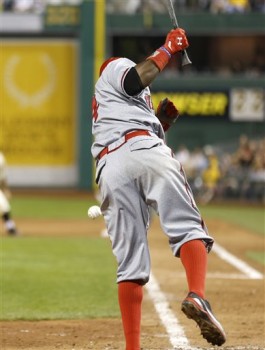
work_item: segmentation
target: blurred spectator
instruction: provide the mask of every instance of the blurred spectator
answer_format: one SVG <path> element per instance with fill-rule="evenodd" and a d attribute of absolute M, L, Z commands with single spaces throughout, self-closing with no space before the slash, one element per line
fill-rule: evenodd
<path fill-rule="evenodd" d="M 140 12 L 146 12 L 163 13 L 167 13 L 167 0 L 159 0 L 161 1 L 153 0 L 142 0 L 140 8 L 139 7 Z M 176 0 L 173 0 L 173 6 Z"/>
<path fill-rule="evenodd" d="M 249 0 L 211 0 L 209 8 L 210 8 L 210 12 L 217 14 L 218 13 L 243 13 L 248 11 L 251 10 L 251 6 L 249 2 Z"/>
<path fill-rule="evenodd" d="M 126 1 L 122 0 L 108 0 L 106 4 L 107 6 L 107 12 L 112 13 L 121 13 L 128 14 L 143 13 L 147 12 L 156 13 L 166 13 L 167 11 L 167 1 L 165 0 L 159 0 L 161 1 L 153 0 L 130 0 Z M 173 0 L 174 3 L 175 0 Z"/>
<path fill-rule="evenodd" d="M 24 12 L 29 13 L 27 12 L 41 13 L 43 12 L 48 1 L 44 0 L 2 0 L 2 10 L 8 12 L 8 11 L 19 12 Z"/>
<path fill-rule="evenodd" d="M 14 10 L 18 12 L 30 12 L 34 9 L 35 1 L 33 0 L 15 0 L 14 3 Z"/>
<path fill-rule="evenodd" d="M 215 14 L 222 13 L 243 13 L 247 11 L 265 12 L 265 0 L 178 0 L 180 1 L 173 0 L 174 6 L 178 12 L 200 12 L 209 11 Z M 107 13 L 123 14 L 150 13 L 167 13 L 167 0 L 130 0 L 126 1 L 122 0 L 106 0 L 106 7 Z M 47 5 L 80 5 L 83 0 L 0 0 L 0 6 L 3 11 L 11 11 L 34 12 L 39 13 L 44 11 Z"/>
<path fill-rule="evenodd" d="M 83 1 L 84 0 L 43 0 L 49 5 L 80 5 Z"/>
<path fill-rule="evenodd" d="M 219 164 L 219 160 L 216 154 L 211 146 L 206 146 L 204 149 L 205 154 L 207 158 L 208 163 L 206 168 L 202 173 L 202 187 L 200 196 L 200 200 L 203 204 L 207 203 L 214 198 L 217 193 L 218 187 L 218 183 L 221 177 L 221 173 Z"/>
<path fill-rule="evenodd" d="M 239 146 L 234 155 L 234 163 L 238 165 L 242 168 L 250 168 L 254 160 L 255 147 L 250 141 L 246 135 L 241 135 L 239 141 Z"/>
<path fill-rule="evenodd" d="M 228 0 L 228 3 L 225 9 L 225 12 L 230 13 L 243 13 L 249 10 L 250 9 L 250 5 L 248 0 Z"/>
<path fill-rule="evenodd" d="M 178 149 L 175 153 L 175 156 L 177 160 L 181 163 L 185 170 L 186 170 L 186 167 L 188 167 L 189 160 L 190 158 L 190 153 L 188 149 L 185 145 L 180 145 Z"/>
<path fill-rule="evenodd" d="M 106 5 L 107 13 L 115 13 L 133 14 L 137 12 L 139 7 L 140 7 L 141 0 L 130 0 L 126 1 L 112 0 L 108 0 L 107 2 L 106 0 Z"/>
<path fill-rule="evenodd" d="M 202 148 L 198 147 L 196 147 L 191 153 L 190 157 L 188 171 L 189 169 L 189 176 L 191 176 L 196 177 L 201 175 L 203 171 L 207 168 L 208 162 L 205 154 L 204 153 Z"/>
<path fill-rule="evenodd" d="M 63 1 L 61 0 L 46 0 L 47 5 L 56 5 L 54 6 L 58 5 L 62 5 L 63 3 Z"/>
<path fill-rule="evenodd" d="M 182 0 L 178 1 L 174 1 L 174 6 L 178 12 L 185 12 L 190 11 L 194 12 L 205 11 L 209 11 L 213 13 L 243 13 L 251 10 L 264 12 L 264 0 Z M 145 12 L 162 13 L 167 13 L 167 7 L 166 0 L 130 0 L 126 1 L 122 0 L 107 0 L 107 11 L 110 13 L 123 13 L 132 14 Z"/>
<path fill-rule="evenodd" d="M 3 11 L 13 11 L 14 9 L 14 5 L 15 1 L 13 0 L 3 0 L 2 3 L 2 7 Z"/>
<path fill-rule="evenodd" d="M 263 201 L 265 201 L 265 139 L 256 143 L 256 150 L 250 171 L 249 172 L 249 185 L 247 191 L 247 197 L 250 199 L 259 199 Z"/>
<path fill-rule="evenodd" d="M 228 0 L 211 0 L 209 8 L 210 8 L 210 12 L 214 14 L 225 13 L 228 6 Z"/>
<path fill-rule="evenodd" d="M 246 135 L 242 134 L 239 139 L 237 148 L 233 154 L 231 158 L 231 162 L 229 170 L 227 174 L 226 180 L 227 180 L 229 184 L 234 184 L 230 187 L 226 186 L 230 191 L 230 195 L 236 196 L 240 198 L 246 197 L 246 192 L 248 191 L 249 183 L 249 179 L 250 169 L 253 163 L 254 157 L 254 150 L 253 143 L 251 143 L 249 139 Z"/>
<path fill-rule="evenodd" d="M 1 4 L 2 11 L 10 12 L 11 11 L 23 13 L 27 13 L 31 12 L 36 13 L 42 13 L 44 12 L 47 5 L 79 5 L 81 4 L 83 0 L 0 0 L 0 6 Z"/>
<path fill-rule="evenodd" d="M 252 140 L 246 135 L 240 135 L 236 146 L 233 142 L 230 146 L 227 144 L 213 147 L 208 145 L 203 148 L 197 148 L 192 152 L 184 145 L 180 145 L 175 154 L 176 158 L 182 163 L 195 197 L 201 204 L 205 204 L 214 199 L 239 199 L 265 202 L 265 138 L 261 140 Z"/>
<path fill-rule="evenodd" d="M 263 0 L 250 0 L 251 9 L 254 11 L 265 13 L 265 1 Z"/>

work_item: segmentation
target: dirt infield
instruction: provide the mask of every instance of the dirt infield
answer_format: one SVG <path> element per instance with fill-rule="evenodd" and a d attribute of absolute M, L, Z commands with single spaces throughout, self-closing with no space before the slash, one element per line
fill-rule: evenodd
<path fill-rule="evenodd" d="M 218 349 L 260 350 L 265 348 L 264 329 L 264 280 L 250 279 L 212 252 L 209 256 L 209 264 L 207 284 L 207 297 L 211 302 L 214 311 L 225 328 L 227 335 L 227 341 L 224 347 Z M 33 321 L 1 322 L 2 350 L 53 350 L 57 349 L 68 350 L 115 350 L 113 349 L 124 350 L 124 343 L 120 319 L 93 319 L 89 320 L 49 321 Z M 191 347 L 180 346 L 176 349 L 183 350 L 194 348 L 212 349 L 200 335 L 199 330 L 193 321 L 187 319 L 180 310 L 180 304 L 187 291 L 186 281 L 180 260 L 173 257 L 167 243 L 166 236 L 162 233 L 157 218 L 152 224 L 149 235 L 152 263 L 152 270 L 172 310 L 182 327 Z M 264 273 L 262 265 L 247 258 L 244 252 L 254 250 L 263 250 L 264 242 L 262 236 L 252 234 L 248 231 L 242 229 L 237 226 L 215 220 L 207 222 L 208 227 L 219 244 L 260 272 Z M 103 227 L 102 219 L 91 221 L 88 228 L 87 220 L 48 221 L 44 220 L 20 220 L 19 225 L 25 236 L 37 235 L 72 235 L 73 224 L 75 228 L 75 236 L 98 236 Z M 155 310 L 153 301 L 146 290 L 143 305 L 142 330 L 142 349 L 147 350 L 161 349 L 166 350 L 173 349 L 168 335 Z"/>

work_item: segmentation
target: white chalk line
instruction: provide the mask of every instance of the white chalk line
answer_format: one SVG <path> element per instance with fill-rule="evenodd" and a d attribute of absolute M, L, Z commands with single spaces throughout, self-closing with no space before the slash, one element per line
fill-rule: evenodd
<path fill-rule="evenodd" d="M 187 350 L 189 347 L 189 342 L 185 335 L 184 329 L 183 328 L 174 314 L 171 310 L 168 303 L 167 299 L 162 291 L 161 291 L 154 275 L 151 272 L 149 281 L 147 285 L 146 283 L 146 288 L 151 299 L 152 300 L 157 313 L 169 336 L 169 340 L 173 347 L 177 347 L 184 346 Z"/>
<path fill-rule="evenodd" d="M 169 337 L 169 340 L 173 347 L 180 349 L 181 346 L 183 350 L 200 350 L 200 348 L 190 346 L 189 342 L 185 334 L 184 328 L 182 327 L 177 318 L 171 310 L 165 294 L 160 290 L 159 285 L 153 273 L 151 273 L 149 282 L 146 286 L 146 289 L 153 303 L 157 313 L 161 321 L 164 326 Z M 213 251 L 221 258 L 240 271 L 243 274 L 222 274 L 218 273 L 212 274 L 212 278 L 220 278 L 221 275 L 224 278 L 247 279 L 263 279 L 263 275 L 243 261 L 239 259 L 233 255 L 216 243 L 215 242 Z M 207 278 L 210 276 L 207 274 Z"/>
<path fill-rule="evenodd" d="M 243 280 L 247 280 L 251 279 L 245 274 L 241 273 L 227 273 L 217 272 L 209 273 L 208 271 L 207 275 L 207 279 L 228 279 Z M 185 272 L 180 272 L 175 274 L 176 278 L 186 278 L 186 276 Z M 261 278 L 256 278 L 259 279 Z"/>
<path fill-rule="evenodd" d="M 225 249 L 218 244 L 216 242 L 213 247 L 213 252 L 217 255 L 223 260 L 224 260 L 237 269 L 250 279 L 262 279 L 264 278 L 263 274 L 253 268 L 246 263 L 230 253 Z"/>

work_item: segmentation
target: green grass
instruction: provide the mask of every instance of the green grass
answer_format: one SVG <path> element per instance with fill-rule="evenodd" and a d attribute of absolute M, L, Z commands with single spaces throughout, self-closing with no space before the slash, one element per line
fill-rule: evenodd
<path fill-rule="evenodd" d="M 87 217 L 87 209 L 92 205 L 97 204 L 96 202 L 90 199 L 82 199 L 73 197 L 65 198 L 26 196 L 17 196 L 12 199 L 12 210 L 15 217 L 19 218 L 60 219 L 68 218 L 71 219 L 81 219 Z M 265 210 L 261 207 L 250 206 L 246 207 L 242 206 L 207 205 L 200 208 L 203 217 L 221 219 L 236 224 L 260 234 L 265 235 Z"/>
<path fill-rule="evenodd" d="M 262 252 L 258 251 L 260 252 L 253 251 L 249 251 L 248 253 L 247 251 L 247 256 L 256 261 L 264 265 L 265 265 L 265 251 Z"/>
<path fill-rule="evenodd" d="M 15 238 L 3 237 L 1 243 L 1 319 L 7 320 L 22 319 L 30 320 L 47 319 L 69 319 L 117 316 L 118 312 L 116 292 L 116 264 L 110 249 L 110 245 L 108 240 L 97 238 L 37 238 L 27 237 Z"/>
<path fill-rule="evenodd" d="M 23 237 L 13 238 L 4 236 L 0 238 L 0 268 L 1 278 L 0 319 L 5 320 L 23 319 L 28 320 L 53 319 L 69 319 L 107 317 L 117 317 L 119 314 L 117 297 L 116 274 L 116 263 L 111 251 L 110 242 L 101 238 L 75 237 L 73 227 L 73 237 Z M 87 208 L 96 203 L 94 201 L 72 197 L 54 198 L 31 196 L 14 196 L 12 200 L 12 210 L 14 218 L 55 219 L 83 219 L 87 217 Z M 264 234 L 264 212 L 262 208 L 249 207 L 215 206 L 202 207 L 201 211 L 207 222 L 207 218 L 218 218 L 245 227 L 255 234 Z M 260 252 L 248 252 L 250 257 L 260 262 L 264 261 L 264 254 Z"/>
<path fill-rule="evenodd" d="M 201 207 L 200 210 L 202 215 L 205 219 L 209 218 L 213 219 L 214 218 L 223 220 L 240 226 L 246 229 L 248 229 L 258 234 L 265 235 L 265 213 L 264 208 L 260 207 L 251 206 L 247 207 L 239 206 L 233 206 L 229 205 L 225 207 L 224 205 L 212 205 L 214 206 L 208 205 L 210 206 Z"/>
<path fill-rule="evenodd" d="M 222 205 L 210 205 L 200 208 L 203 217 L 205 217 L 207 223 L 207 218 L 223 220 L 242 227 L 242 228 L 250 230 L 253 234 L 257 234 L 265 236 L 265 213 L 264 208 L 260 207 L 250 206 L 246 207 L 240 206 L 233 206 L 229 205 L 226 207 Z M 263 251 L 255 251 L 247 252 L 246 255 L 255 261 L 265 266 L 264 254 L 265 256 L 264 248 L 263 246 Z"/>
<path fill-rule="evenodd" d="M 34 196 L 30 197 L 21 197 L 17 196 L 12 199 L 12 211 L 15 217 L 19 218 L 21 217 L 25 218 L 48 219 L 78 219 L 87 218 L 87 209 L 92 205 L 96 204 L 96 202 L 89 199 L 87 200 L 73 197 L 65 198 L 57 198 L 53 197 L 49 198 L 45 197 L 38 197 Z"/>

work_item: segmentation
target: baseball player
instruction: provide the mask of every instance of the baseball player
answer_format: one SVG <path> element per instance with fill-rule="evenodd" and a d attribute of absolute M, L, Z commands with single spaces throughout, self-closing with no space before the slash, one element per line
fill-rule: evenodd
<path fill-rule="evenodd" d="M 150 271 L 150 259 L 147 238 L 147 230 L 149 218 L 149 205 L 159 215 L 161 226 L 167 236 L 174 256 L 179 257 L 186 271 L 189 292 L 181 306 L 183 312 L 197 323 L 204 338 L 214 345 L 222 345 L 226 339 L 224 330 L 213 314 L 209 303 L 205 298 L 205 284 L 207 264 L 207 253 L 211 250 L 214 240 L 209 235 L 194 200 L 183 169 L 171 150 L 165 143 L 165 132 L 178 118 L 179 112 L 172 102 L 166 98 L 159 105 L 155 114 L 151 99 L 149 86 L 168 63 L 174 54 L 188 47 L 188 42 L 184 29 L 176 29 L 169 32 L 163 45 L 144 61 L 137 64 L 126 58 L 113 57 L 104 62 L 100 69 L 100 76 L 95 86 L 95 92 L 92 103 L 92 115 L 93 121 L 92 130 L 94 140 L 91 151 L 96 161 L 96 182 L 99 186 L 102 198 L 101 208 L 110 238 L 113 252 L 117 260 L 117 272 L 118 296 L 127 350 L 140 350 L 141 307 L 143 295 L 143 286 L 148 282 Z"/>
<path fill-rule="evenodd" d="M 10 196 L 10 192 L 8 188 L 6 172 L 6 163 L 5 158 L 2 152 L 0 152 L 0 213 L 6 230 L 9 235 L 16 235 L 18 232 L 14 221 L 12 220 L 11 215 L 11 208 L 8 199 Z"/>

